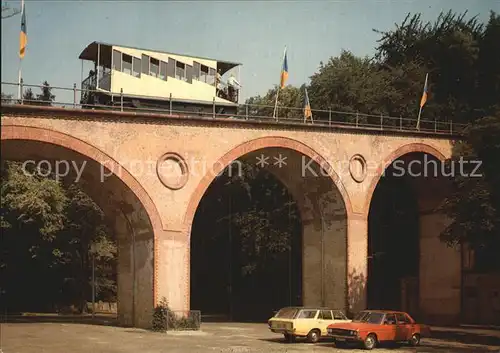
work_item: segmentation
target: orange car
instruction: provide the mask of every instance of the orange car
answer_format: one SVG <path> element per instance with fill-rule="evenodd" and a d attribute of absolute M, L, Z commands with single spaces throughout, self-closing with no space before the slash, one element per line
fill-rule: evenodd
<path fill-rule="evenodd" d="M 379 342 L 407 342 L 413 346 L 418 346 L 422 337 L 430 337 L 430 329 L 427 325 L 417 324 L 408 313 L 396 311 L 366 310 L 358 313 L 351 323 L 338 323 L 332 324 L 327 327 L 327 334 L 334 339 L 336 346 L 340 346 L 350 342 L 355 342 L 363 344 L 364 348 L 370 350 L 374 348 Z"/>

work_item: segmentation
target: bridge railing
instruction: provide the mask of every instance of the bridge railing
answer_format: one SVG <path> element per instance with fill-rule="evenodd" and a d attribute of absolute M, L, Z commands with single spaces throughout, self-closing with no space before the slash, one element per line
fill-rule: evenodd
<path fill-rule="evenodd" d="M 39 98 L 44 86 L 38 85 L 24 84 L 21 80 L 21 84 L 9 82 L 2 82 L 2 105 L 31 105 L 60 107 L 70 109 L 97 109 L 181 117 L 189 116 L 194 118 L 237 119 L 255 122 L 310 126 L 339 127 L 368 130 L 398 131 L 453 135 L 460 134 L 466 128 L 467 124 L 454 124 L 451 120 L 447 121 L 420 119 L 420 124 L 417 128 L 417 119 L 413 118 L 395 117 L 357 112 L 346 112 L 327 109 L 312 109 L 312 119 L 304 119 L 304 109 L 297 107 L 287 107 L 278 105 L 275 118 L 273 116 L 274 106 L 247 104 L 240 104 L 235 107 L 233 112 L 224 111 L 214 98 L 210 109 L 193 111 L 188 109 L 179 109 L 174 106 L 175 100 L 162 97 L 140 96 L 129 97 L 123 94 L 123 90 L 118 94 L 114 94 L 113 99 L 108 101 L 104 104 L 90 98 L 97 96 L 103 97 L 110 94 L 99 90 L 79 89 L 74 83 L 73 88 L 50 86 L 51 93 L 56 97 L 51 101 L 45 101 Z M 162 107 L 146 106 L 134 106 L 134 100 L 161 101 L 166 105 Z M 30 100 L 24 98 L 29 88 L 33 94 Z M 21 99 L 17 99 L 19 90 L 22 92 Z"/>

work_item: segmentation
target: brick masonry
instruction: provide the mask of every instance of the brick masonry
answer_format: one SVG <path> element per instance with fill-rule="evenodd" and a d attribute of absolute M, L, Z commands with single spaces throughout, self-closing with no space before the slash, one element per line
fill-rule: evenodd
<path fill-rule="evenodd" d="M 151 232 L 153 257 L 151 307 L 164 295 L 174 309 L 189 310 L 189 248 L 191 227 L 198 204 L 215 176 L 233 161 L 243 157 L 254 162 L 261 153 L 269 155 L 271 164 L 278 153 L 287 154 L 290 164 L 282 169 L 272 166 L 275 173 L 291 188 L 294 195 L 305 194 L 299 203 L 303 219 L 311 219 L 310 226 L 304 225 L 304 237 L 318 237 L 318 207 L 330 195 L 329 205 L 322 207 L 332 222 L 325 229 L 332 242 L 324 254 L 332 272 L 327 276 L 341 277 L 346 287 L 323 284 L 322 291 L 344 291 L 345 307 L 350 310 L 360 310 L 366 303 L 364 284 L 366 280 L 368 232 L 367 219 L 372 194 L 386 166 L 399 157 L 412 152 L 425 152 L 442 161 L 452 155 L 452 140 L 438 136 L 343 130 L 331 130 L 273 125 L 266 126 L 230 121 L 211 121 L 168 119 L 157 117 L 86 111 L 73 111 L 35 107 L 2 107 L 2 149 L 13 141 L 37 141 L 58 146 L 95 161 L 115 172 L 119 182 L 114 182 L 110 190 L 117 198 L 128 199 L 128 204 L 137 211 L 135 215 L 146 214 L 147 222 L 136 216 L 133 226 L 145 233 Z M 457 285 L 454 279 L 451 285 L 441 284 L 445 294 L 428 293 L 429 287 L 421 284 L 421 300 L 427 311 L 440 314 L 439 301 L 457 294 L 449 287 Z M 158 163 L 167 159 L 175 166 L 176 161 L 183 161 L 171 188 Z M 327 178 L 308 175 L 305 180 L 300 173 L 309 159 L 313 159 L 312 170 L 328 172 Z M 439 221 L 422 218 L 420 222 L 429 222 L 434 239 L 438 233 Z M 343 306 L 339 294 L 325 295 L 330 305 Z M 143 287 L 133 307 L 141 306 L 138 301 L 151 302 L 141 297 L 150 295 Z M 344 236 L 346 247 L 342 254 L 330 249 L 341 243 Z M 126 319 L 135 325 L 146 320 L 147 303 L 142 318 Z M 310 281 L 311 288 L 318 286 L 317 279 L 306 279 L 312 273 L 306 273 L 304 279 L 305 286 Z M 92 177 L 95 187 L 106 188 L 95 183 L 101 175 L 94 171 Z M 132 193 L 140 206 L 129 200 L 125 189 Z M 337 269 L 341 262 L 345 264 L 345 275 L 340 275 Z M 310 292 L 310 305 L 321 300 Z M 22 150 L 15 150 L 16 157 L 27 159 Z M 364 171 L 353 171 L 354 164 L 364 166 Z M 438 252 L 442 245 L 436 242 L 433 252 Z M 457 255 L 446 253 L 454 262 Z M 446 273 L 457 271 L 454 264 Z M 456 311 L 454 307 L 447 309 L 446 314 Z M 313 259 L 314 248 L 308 249 Z M 143 212 L 136 207 L 143 207 Z"/>

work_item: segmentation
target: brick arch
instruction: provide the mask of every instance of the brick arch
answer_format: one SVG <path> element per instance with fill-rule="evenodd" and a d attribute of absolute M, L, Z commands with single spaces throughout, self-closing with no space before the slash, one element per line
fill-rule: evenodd
<path fill-rule="evenodd" d="M 317 152 L 303 143 L 293 139 L 289 138 L 273 136 L 254 139 L 243 143 L 233 148 L 215 162 L 211 171 L 206 173 L 193 192 L 189 201 L 183 221 L 186 233 L 189 236 L 194 217 L 199 204 L 202 198 L 218 173 L 222 172 L 230 163 L 247 154 L 265 148 L 284 148 L 293 150 L 310 158 L 320 165 L 323 169 L 328 170 L 331 178 L 333 182 L 342 196 L 346 210 L 348 220 L 352 212 L 352 206 L 348 194 L 339 177 L 327 161 Z"/>
<path fill-rule="evenodd" d="M 99 163 L 104 165 L 108 163 L 114 170 L 118 170 L 119 163 L 102 151 L 95 147 L 81 140 L 66 134 L 49 129 L 16 125 L 2 125 L 1 140 L 27 140 L 47 143 L 60 146 L 67 149 L 77 152 Z M 151 198 L 137 180 L 126 170 L 121 168 L 123 172 L 121 176 L 116 175 L 136 196 L 139 199 L 146 210 L 151 221 L 153 228 L 159 230 L 163 229 L 160 216 Z"/>
<path fill-rule="evenodd" d="M 153 242 L 154 250 L 153 301 L 155 306 L 157 301 L 157 288 L 158 258 L 158 237 L 163 228 L 161 219 L 156 207 L 151 198 L 145 190 L 135 178 L 124 168 L 118 169 L 119 163 L 102 151 L 95 147 L 81 140 L 66 134 L 53 130 L 42 128 L 17 125 L 2 125 L 1 137 L 0 141 L 15 140 L 25 140 L 41 142 L 60 146 L 67 149 L 77 152 L 99 163 L 121 171 L 121 176 L 115 174 L 132 192 L 138 199 L 145 209 L 151 223 L 154 237 Z"/>
<path fill-rule="evenodd" d="M 367 191 L 367 197 L 365 201 L 364 210 L 364 215 L 368 218 L 369 211 L 371 202 L 375 189 L 379 182 L 382 175 L 386 168 L 390 166 L 395 160 L 407 154 L 416 152 L 421 153 L 425 153 L 433 156 L 442 162 L 447 159 L 445 155 L 440 151 L 434 147 L 426 144 L 420 143 L 410 143 L 402 146 L 385 157 L 377 169 L 375 176 L 372 180 L 370 185 Z"/>

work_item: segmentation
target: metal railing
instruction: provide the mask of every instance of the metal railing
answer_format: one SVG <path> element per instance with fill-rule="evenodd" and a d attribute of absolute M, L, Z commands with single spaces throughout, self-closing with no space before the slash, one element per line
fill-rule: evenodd
<path fill-rule="evenodd" d="M 128 96 L 124 94 L 122 88 L 120 94 L 105 92 L 101 90 L 79 89 L 75 83 L 72 88 L 51 86 L 51 92 L 57 98 L 53 101 L 47 101 L 36 99 L 12 98 L 18 95 L 15 93 L 8 98 L 4 96 L 4 86 L 15 87 L 15 92 L 19 91 L 19 83 L 2 82 L 2 105 L 31 105 L 52 106 L 70 109 L 83 109 L 117 111 L 132 113 L 136 115 L 163 115 L 167 117 L 180 117 L 226 119 L 235 119 L 257 123 L 316 127 L 347 128 L 345 129 L 397 132 L 420 133 L 446 135 L 460 135 L 464 130 L 467 124 L 455 124 L 451 121 L 444 121 L 420 119 L 420 129 L 417 129 L 417 119 L 353 112 L 346 112 L 327 109 L 312 109 L 313 118 L 306 121 L 303 116 L 303 108 L 278 106 L 276 117 L 273 117 L 274 106 L 269 105 L 239 104 L 234 107 L 223 107 L 213 98 L 211 105 L 204 110 L 200 108 L 198 110 L 174 109 L 175 101 L 170 93 L 170 98 L 149 96 Z M 142 99 L 149 102 L 155 101 L 162 102 L 163 106 L 133 106 Z M 42 85 L 24 84 L 21 80 L 21 92 L 28 88 L 37 88 L 42 89 Z M 56 99 L 61 96 L 61 90 L 67 98 L 62 100 Z M 199 101 L 190 101 L 195 104 L 206 103 Z"/>

